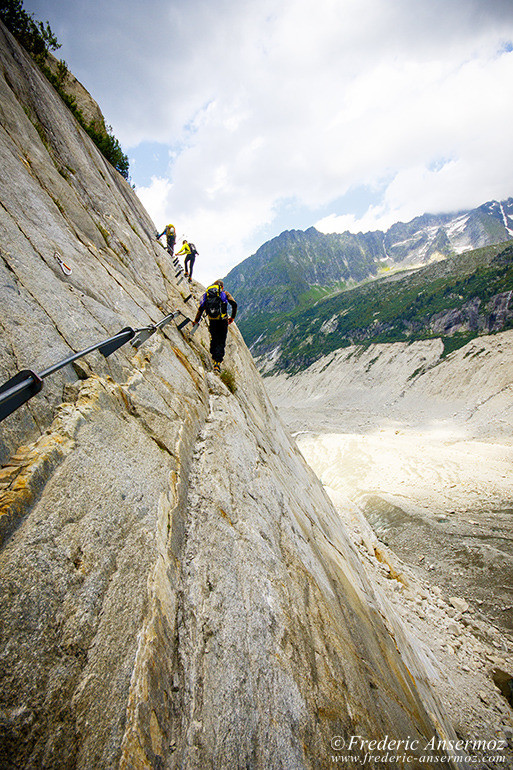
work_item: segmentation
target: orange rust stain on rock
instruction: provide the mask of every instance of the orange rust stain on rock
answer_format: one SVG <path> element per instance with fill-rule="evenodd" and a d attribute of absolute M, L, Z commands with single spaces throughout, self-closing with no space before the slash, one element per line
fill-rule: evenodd
<path fill-rule="evenodd" d="M 405 586 L 408 586 L 408 581 L 402 573 L 397 571 L 387 558 L 386 554 L 379 548 L 375 547 L 374 549 L 375 555 L 377 559 L 380 563 L 386 564 L 390 568 L 389 577 L 396 580 L 401 583 Z"/>
<path fill-rule="evenodd" d="M 42 488 L 56 466 L 62 459 L 65 453 L 65 444 L 70 443 L 70 439 L 56 433 L 42 436 L 33 446 L 21 446 L 8 463 L 0 469 L 0 544 L 7 533 L 9 526 L 26 513 L 34 503 L 39 495 Z"/>
<path fill-rule="evenodd" d="M 231 520 L 227 514 L 223 509 L 219 508 L 219 512 L 223 518 L 225 518 L 232 527 L 233 527 L 233 524 Z"/>

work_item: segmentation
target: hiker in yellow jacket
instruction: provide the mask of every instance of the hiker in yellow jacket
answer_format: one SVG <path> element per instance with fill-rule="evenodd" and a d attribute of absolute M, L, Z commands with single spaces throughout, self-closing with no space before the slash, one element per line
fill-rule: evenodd
<path fill-rule="evenodd" d="M 189 242 L 184 238 L 182 248 L 177 252 L 177 256 L 182 254 L 185 255 L 184 264 L 185 275 L 191 283 L 193 268 L 196 256 L 198 253 L 193 243 Z"/>
<path fill-rule="evenodd" d="M 165 233 L 166 237 L 166 244 L 168 253 L 173 257 L 176 238 L 176 232 L 175 228 L 173 224 L 168 224 L 164 230 L 161 234 L 157 235 L 157 239 L 160 239 Z"/>

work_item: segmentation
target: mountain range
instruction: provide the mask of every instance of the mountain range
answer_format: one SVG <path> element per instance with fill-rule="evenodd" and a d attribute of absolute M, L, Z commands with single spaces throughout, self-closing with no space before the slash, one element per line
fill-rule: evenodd
<path fill-rule="evenodd" d="M 447 340 L 455 335 L 453 347 L 483 332 L 509 328 L 510 317 L 508 292 L 513 289 L 508 242 L 513 240 L 513 197 L 503 201 L 490 201 L 475 209 L 451 214 L 426 214 L 407 223 L 397 223 L 385 232 L 323 234 L 315 229 L 287 231 L 266 243 L 228 274 L 225 281 L 239 302 L 238 323 L 246 341 L 264 370 L 289 368 L 296 371 L 330 350 L 356 343 L 418 339 L 440 336 Z"/>

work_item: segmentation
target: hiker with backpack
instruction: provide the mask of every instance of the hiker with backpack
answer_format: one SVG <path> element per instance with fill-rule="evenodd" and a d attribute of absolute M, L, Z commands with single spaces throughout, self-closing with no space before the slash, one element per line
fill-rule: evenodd
<path fill-rule="evenodd" d="M 165 233 L 166 237 L 166 245 L 168 253 L 173 257 L 176 238 L 176 232 L 175 228 L 173 224 L 168 224 L 162 233 L 157 235 L 157 240 L 161 238 Z"/>
<path fill-rule="evenodd" d="M 228 326 L 234 321 L 237 311 L 237 303 L 229 292 L 224 290 L 223 280 L 216 280 L 207 290 L 203 296 L 196 315 L 192 329 L 193 334 L 196 330 L 204 312 L 209 320 L 209 329 L 211 338 L 210 351 L 213 361 L 213 370 L 215 374 L 220 374 L 220 365 L 224 357 Z M 231 307 L 231 314 L 228 318 L 228 303 Z"/>
<path fill-rule="evenodd" d="M 177 252 L 177 256 L 182 254 L 185 255 L 184 265 L 185 275 L 188 279 L 190 283 L 192 279 L 192 273 L 195 259 L 198 253 L 193 243 L 189 242 L 184 239 L 183 242 L 182 248 Z"/>

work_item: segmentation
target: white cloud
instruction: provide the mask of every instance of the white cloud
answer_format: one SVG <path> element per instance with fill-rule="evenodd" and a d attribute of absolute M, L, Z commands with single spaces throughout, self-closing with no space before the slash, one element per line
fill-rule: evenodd
<path fill-rule="evenodd" d="M 151 0 L 143 5 L 133 0 L 88 3 L 26 0 L 27 9 L 38 11 L 69 44 L 63 55 L 96 96 L 124 147 L 135 148 L 142 141 L 168 143 L 175 154 L 139 194 L 159 227 L 171 219 L 207 253 L 221 273 L 256 249 L 263 225 L 275 222 L 278 233 L 284 221 L 281 202 L 294 200 L 303 211 L 305 228 L 319 218 L 321 226 L 375 229 L 372 223 L 402 221 L 427 211 L 454 210 L 513 193 L 508 179 L 512 150 L 508 132 L 513 118 L 513 104 L 507 95 L 513 78 L 513 4 L 508 0 L 324 0 L 164 0 Z M 349 206 L 351 191 L 362 186 L 383 190 L 382 200 L 360 217 L 352 210 L 339 211 L 337 202 L 342 196 Z M 59 10 L 54 23 L 51 8 Z"/>
<path fill-rule="evenodd" d="M 318 221 L 316 226 L 323 231 L 385 229 L 396 221 L 406 221 L 425 212 L 452 211 L 476 206 L 490 199 L 509 197 L 513 192 L 510 172 L 513 162 L 513 151 L 508 128 L 513 117 L 513 105 L 506 103 L 504 86 L 513 76 L 513 53 L 454 63 L 450 71 L 437 64 L 421 69 L 413 67 L 402 82 L 402 88 L 393 88 L 396 97 L 407 92 L 409 99 L 398 101 L 391 124 L 384 122 L 385 106 L 378 98 L 373 99 L 377 123 L 384 128 L 379 130 L 379 150 L 368 148 L 371 175 L 393 171 L 391 181 L 387 184 L 381 205 L 369 209 L 363 217 L 329 215 Z M 363 157 L 352 160 L 360 171 L 366 169 Z M 414 81 L 423 82 L 423 89 L 415 94 Z M 392 78 L 384 78 L 389 88 Z M 371 89 L 362 89 L 367 96 Z"/>

